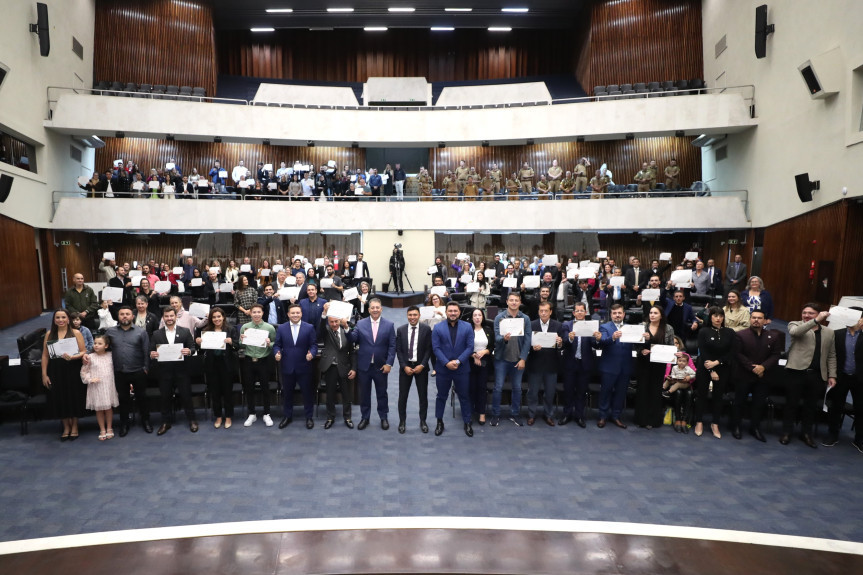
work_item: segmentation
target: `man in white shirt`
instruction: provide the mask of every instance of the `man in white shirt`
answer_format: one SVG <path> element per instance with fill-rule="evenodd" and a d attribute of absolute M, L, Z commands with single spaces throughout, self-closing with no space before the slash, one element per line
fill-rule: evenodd
<path fill-rule="evenodd" d="M 307 200 L 311 199 L 314 194 L 314 189 L 315 185 L 314 180 L 311 173 L 307 172 L 304 178 L 301 182 L 303 189 L 303 198 Z"/>
<path fill-rule="evenodd" d="M 244 161 L 240 160 L 237 166 L 234 167 L 232 171 L 232 179 L 236 185 L 242 180 L 246 178 L 250 171 L 244 166 Z"/>

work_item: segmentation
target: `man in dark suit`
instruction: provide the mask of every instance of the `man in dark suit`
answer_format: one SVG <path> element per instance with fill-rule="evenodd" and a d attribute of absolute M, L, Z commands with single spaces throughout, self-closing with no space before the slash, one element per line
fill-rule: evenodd
<path fill-rule="evenodd" d="M 281 377 L 284 406 L 284 416 L 279 425 L 280 430 L 292 422 L 293 404 L 293 393 L 295 386 L 299 385 L 303 398 L 306 429 L 314 428 L 313 412 L 315 403 L 315 392 L 311 379 L 311 370 L 312 360 L 317 356 L 317 338 L 314 328 L 309 324 L 302 321 L 302 311 L 297 303 L 288 307 L 288 322 L 280 325 L 276 331 L 276 338 L 273 350 L 276 360 L 281 366 Z"/>
<path fill-rule="evenodd" d="M 435 413 L 437 420 L 435 435 L 440 436 L 444 430 L 443 416 L 449 394 L 450 387 L 453 386 L 458 397 L 466 435 L 473 438 L 471 404 L 469 394 L 469 378 L 470 366 L 469 361 L 474 345 L 474 331 L 468 323 L 460 320 L 461 310 L 457 302 L 449 302 L 446 308 L 447 321 L 436 325 L 432 334 L 432 345 L 438 366 L 443 366 L 438 371 L 436 378 L 437 392 Z"/>
<path fill-rule="evenodd" d="M 624 275 L 627 294 L 630 299 L 636 299 L 638 295 L 645 287 L 649 280 L 649 272 L 641 267 L 639 258 L 631 258 L 632 265 L 626 269 Z"/>
<path fill-rule="evenodd" d="M 837 384 L 830 389 L 827 397 L 829 401 L 828 424 L 828 436 L 821 444 L 828 447 L 837 444 L 842 417 L 845 409 L 846 398 L 850 389 L 854 409 L 855 437 L 852 444 L 863 454 L 863 425 L 860 418 L 863 414 L 863 339 L 859 336 L 863 327 L 863 318 L 854 325 L 835 331 L 834 335 L 837 361 Z M 862 311 L 858 306 L 850 309 Z"/>
<path fill-rule="evenodd" d="M 192 432 L 198 432 L 198 426 L 192 404 L 189 376 L 186 361 L 194 349 L 194 339 L 192 333 L 187 329 L 176 325 L 176 313 L 172 307 L 166 307 L 163 312 L 164 327 L 154 332 L 150 342 L 150 358 L 158 361 L 157 376 L 160 390 L 161 400 L 162 423 L 158 430 L 156 435 L 163 435 L 172 427 L 173 419 L 173 396 L 175 385 L 179 392 L 184 410 Z M 179 361 L 166 361 L 164 356 L 159 362 L 160 353 L 159 347 L 168 344 L 181 344 L 182 348 Z"/>
<path fill-rule="evenodd" d="M 585 398 L 590 377 L 596 362 L 594 352 L 601 337 L 601 331 L 594 332 L 593 337 L 575 336 L 574 331 L 575 324 L 588 318 L 587 306 L 581 301 L 575 303 L 573 314 L 574 319 L 563 323 L 559 332 L 563 342 L 563 350 L 562 355 L 563 361 L 565 401 L 562 419 L 558 420 L 558 425 L 564 425 L 574 420 L 581 429 L 587 427 L 584 418 Z"/>
<path fill-rule="evenodd" d="M 685 302 L 685 294 L 681 289 L 674 292 L 673 300 L 667 302 L 665 310 L 666 322 L 671 325 L 676 335 L 685 341 L 693 333 L 698 330 L 699 325 L 693 309 L 691 305 Z"/>
<path fill-rule="evenodd" d="M 734 258 L 734 262 L 730 264 L 726 269 L 726 280 L 728 289 L 735 289 L 739 291 L 744 289 L 748 271 L 746 266 L 742 261 L 742 257 L 740 254 L 736 254 Z"/>
<path fill-rule="evenodd" d="M 530 427 L 535 423 L 538 403 L 538 395 L 541 386 L 544 391 L 544 414 L 543 421 L 550 426 L 554 426 L 554 398 L 556 391 L 560 352 L 562 344 L 562 339 L 558 334 L 561 327 L 560 322 L 551 318 L 552 312 L 551 302 L 542 302 L 539 306 L 538 313 L 539 317 L 531 322 L 532 338 L 533 344 L 529 353 L 527 365 L 528 369 L 528 418 L 527 423 Z M 554 334 L 555 340 L 553 347 L 544 347 L 535 343 L 538 332 Z"/>
<path fill-rule="evenodd" d="M 365 429 L 369 424 L 371 405 L 371 388 L 373 382 L 376 389 L 377 411 L 381 420 L 381 429 L 389 429 L 388 410 L 387 378 L 395 359 L 396 337 L 393 323 L 381 317 L 382 307 L 380 299 L 371 298 L 368 305 L 370 317 L 360 320 L 355 329 L 348 332 L 348 337 L 352 343 L 359 345 L 357 364 L 360 388 L 361 420 L 358 426 L 359 431 Z"/>
<path fill-rule="evenodd" d="M 428 406 L 428 379 L 429 361 L 432 349 L 431 338 L 431 329 L 428 325 L 419 323 L 420 315 L 419 309 L 415 306 L 410 306 L 407 310 L 408 324 L 398 327 L 396 335 L 396 353 L 400 364 L 399 377 L 399 393 L 398 402 L 399 422 L 398 429 L 399 433 L 405 433 L 406 411 L 408 398 L 411 387 L 412 381 L 416 381 L 417 391 L 419 398 L 419 410 L 420 426 L 423 433 L 428 433 L 428 427 L 426 422 Z"/>
<path fill-rule="evenodd" d="M 650 307 L 656 306 L 665 311 L 668 307 L 667 290 L 662 286 L 659 274 L 652 274 L 647 284 L 644 289 L 652 289 L 659 290 L 659 298 L 648 300 L 644 298 L 642 293 L 639 293 L 636 300 L 638 304 L 642 305 L 644 319 L 648 317 Z"/>
<path fill-rule="evenodd" d="M 322 322 L 322 314 L 324 311 L 327 300 L 318 296 L 318 287 L 314 284 L 309 284 L 306 289 L 307 297 L 303 299 L 300 299 L 298 303 L 302 312 L 302 321 L 312 326 L 316 335 L 320 333 Z"/>
<path fill-rule="evenodd" d="M 262 297 L 258 298 L 258 303 L 262 305 L 264 310 L 264 317 L 265 321 L 276 328 L 287 321 L 287 317 L 282 302 L 274 292 L 273 284 L 268 284 L 264 288 Z"/>
<path fill-rule="evenodd" d="M 506 268 L 505 264 L 501 260 L 500 254 L 494 254 L 494 259 L 493 263 L 489 267 L 490 269 L 494 269 L 496 277 L 499 277 L 504 274 Z"/>
<path fill-rule="evenodd" d="M 572 280 L 568 280 L 572 285 L 572 294 L 573 302 L 577 303 L 579 302 L 584 303 L 587 311 L 586 317 L 589 319 L 593 312 L 594 299 L 594 295 L 598 288 L 599 284 L 598 280 L 591 286 L 587 278 L 579 278 L 577 282 Z"/>
<path fill-rule="evenodd" d="M 715 260 L 711 258 L 707 262 L 706 272 L 707 272 L 710 279 L 710 291 L 709 295 L 714 296 L 722 296 L 724 293 L 723 289 L 722 272 L 715 264 Z"/>
<path fill-rule="evenodd" d="M 370 274 L 367 262 L 364 261 L 362 252 L 357 253 L 357 258 L 355 262 L 351 262 L 349 268 L 349 276 L 352 280 L 352 286 L 358 286 L 361 281 L 370 281 Z"/>
<path fill-rule="evenodd" d="M 324 426 L 325 430 L 331 428 L 335 419 L 335 403 L 337 387 L 341 387 L 344 420 L 347 427 L 352 429 L 353 425 L 351 417 L 351 402 L 353 395 L 353 383 L 356 377 L 357 359 L 353 344 L 349 340 L 347 334 L 348 324 L 347 319 L 341 319 L 334 317 L 327 317 L 327 325 L 322 334 L 323 346 L 319 367 L 321 380 L 325 381 L 326 393 L 327 419 Z"/>
<path fill-rule="evenodd" d="M 765 318 L 763 311 L 757 310 L 750 313 L 750 328 L 736 332 L 734 349 L 737 374 L 735 385 L 735 399 L 732 411 L 732 434 L 737 440 L 742 438 L 741 428 L 742 410 L 748 395 L 752 394 L 752 403 L 749 433 L 759 441 L 767 442 L 760 429 L 760 424 L 766 403 L 769 385 L 768 377 L 778 364 L 781 354 L 784 350 L 784 337 L 780 333 L 764 329 Z"/>
<path fill-rule="evenodd" d="M 601 337 L 600 346 L 603 352 L 599 364 L 601 375 L 601 388 L 599 402 L 599 419 L 596 426 L 602 429 L 605 425 L 609 417 L 616 426 L 624 429 L 628 427 L 620 419 L 625 403 L 625 396 L 631 373 L 633 344 L 620 342 L 625 314 L 622 304 L 616 303 L 611 306 L 610 313 L 611 321 L 600 326 Z"/>

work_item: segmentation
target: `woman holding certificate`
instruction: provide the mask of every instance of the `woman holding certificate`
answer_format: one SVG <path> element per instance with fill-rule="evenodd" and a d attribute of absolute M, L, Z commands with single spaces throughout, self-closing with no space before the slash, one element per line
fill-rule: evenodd
<path fill-rule="evenodd" d="M 231 427 L 234 414 L 233 395 L 232 390 L 234 377 L 238 370 L 237 350 L 239 342 L 236 328 L 228 325 L 224 311 L 219 307 L 213 307 L 210 311 L 207 323 L 202 329 L 195 342 L 204 355 L 203 362 L 205 379 L 210 393 L 214 419 L 214 428 L 222 427 L 224 415 L 224 426 L 226 430 Z"/>
<path fill-rule="evenodd" d="M 81 359 L 86 353 L 85 344 L 82 334 L 73 328 L 67 310 L 60 309 L 54 312 L 50 331 L 46 335 L 43 341 L 42 368 L 42 382 L 44 387 L 49 390 L 49 408 L 54 416 L 62 420 L 63 426 L 61 441 L 73 440 L 78 438 L 78 418 L 84 414 L 86 394 L 86 388 L 80 377 L 82 363 Z"/>
<path fill-rule="evenodd" d="M 717 439 L 721 438 L 719 427 L 723 398 L 731 370 L 732 348 L 736 333 L 730 328 L 725 327 L 725 315 L 723 309 L 715 306 L 708 309 L 709 325 L 698 332 L 698 352 L 695 393 L 697 397 L 695 408 L 695 436 L 701 436 L 703 431 L 703 414 L 709 403 L 712 412 L 711 431 Z M 712 387 L 712 394 L 709 402 L 707 397 Z"/>
<path fill-rule="evenodd" d="M 674 332 L 672 327 L 666 323 L 662 310 L 657 306 L 651 306 L 648 313 L 648 321 L 644 323 L 644 343 L 638 351 L 638 384 L 636 389 L 635 408 L 635 422 L 639 427 L 649 429 L 661 426 L 663 422 L 662 385 L 665 379 L 666 363 L 651 362 L 651 345 L 674 345 Z"/>

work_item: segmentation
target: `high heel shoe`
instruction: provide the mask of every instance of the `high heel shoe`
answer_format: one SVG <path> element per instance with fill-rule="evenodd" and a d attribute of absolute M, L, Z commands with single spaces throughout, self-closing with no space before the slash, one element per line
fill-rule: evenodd
<path fill-rule="evenodd" d="M 719 430 L 719 426 L 716 424 L 711 424 L 711 430 L 714 437 L 718 439 L 721 439 L 721 434 Z"/>
<path fill-rule="evenodd" d="M 695 427 L 694 434 L 699 437 L 702 436 L 703 430 L 703 425 L 701 422 L 697 422 Z"/>

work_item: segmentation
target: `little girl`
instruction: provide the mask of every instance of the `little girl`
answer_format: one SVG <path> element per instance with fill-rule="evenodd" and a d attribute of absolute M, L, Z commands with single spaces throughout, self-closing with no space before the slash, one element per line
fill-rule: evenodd
<path fill-rule="evenodd" d="M 101 308 L 97 312 L 99 319 L 99 331 L 103 332 L 109 328 L 117 325 L 117 323 L 110 314 L 109 305 L 110 301 L 101 301 Z"/>
<path fill-rule="evenodd" d="M 119 406 L 118 395 L 115 387 L 112 357 L 110 350 L 110 338 L 105 335 L 97 335 L 94 339 L 94 353 L 84 356 L 83 365 L 81 369 L 81 377 L 83 382 L 88 385 L 86 397 L 86 408 L 96 411 L 97 421 L 100 428 L 99 440 L 103 441 L 114 437 L 112 426 L 113 414 L 113 407 Z"/>
<path fill-rule="evenodd" d="M 670 372 L 666 376 L 662 389 L 667 391 L 663 394 L 667 397 L 679 389 L 686 389 L 690 387 L 690 383 L 695 376 L 695 371 L 688 365 L 690 361 L 689 355 L 685 353 L 681 353 L 677 358 L 676 365 L 672 366 Z"/>

